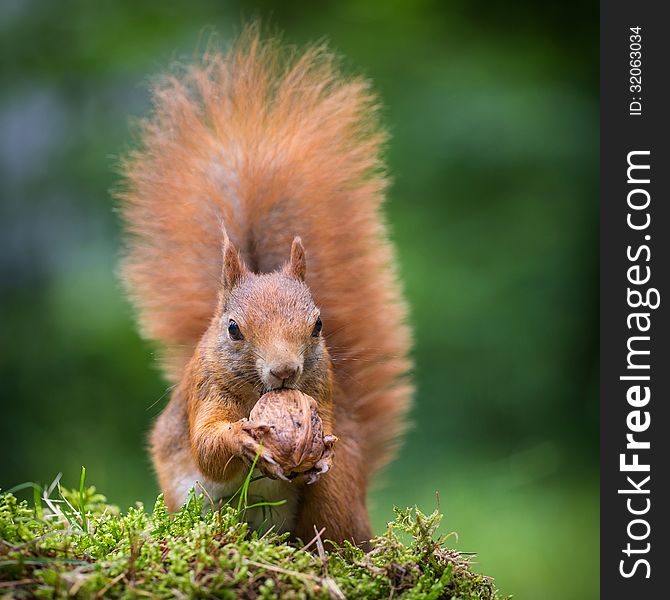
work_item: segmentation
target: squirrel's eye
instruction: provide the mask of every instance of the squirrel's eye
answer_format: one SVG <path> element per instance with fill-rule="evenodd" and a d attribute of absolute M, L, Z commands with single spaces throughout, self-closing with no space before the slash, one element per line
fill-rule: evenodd
<path fill-rule="evenodd" d="M 320 335 L 322 328 L 322 322 L 319 316 L 316 321 L 312 333 L 312 337 L 317 337 Z"/>
<path fill-rule="evenodd" d="M 228 325 L 228 332 L 231 339 L 235 340 L 239 340 L 243 339 L 240 329 L 238 325 L 235 321 L 231 319 Z"/>

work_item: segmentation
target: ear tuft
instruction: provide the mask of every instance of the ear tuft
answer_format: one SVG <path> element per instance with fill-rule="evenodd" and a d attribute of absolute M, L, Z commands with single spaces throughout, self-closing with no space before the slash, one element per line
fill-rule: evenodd
<path fill-rule="evenodd" d="M 224 290 L 228 291 L 238 284 L 246 272 L 246 268 L 241 260 L 235 247 L 228 237 L 224 229 L 223 234 L 222 254 L 223 252 L 222 273 L 222 281 Z"/>
<path fill-rule="evenodd" d="M 292 243 L 289 262 L 285 270 L 290 275 L 301 281 L 304 281 L 306 272 L 306 264 L 305 251 L 300 237 L 296 236 Z"/>

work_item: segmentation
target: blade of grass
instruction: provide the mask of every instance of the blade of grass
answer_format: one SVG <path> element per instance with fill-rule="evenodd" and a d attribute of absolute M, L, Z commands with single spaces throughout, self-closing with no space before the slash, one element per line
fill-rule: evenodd
<path fill-rule="evenodd" d="M 17 485 L 3 492 L 5 494 L 15 494 L 15 493 L 29 488 L 41 490 L 41 486 L 33 482 L 26 482 Z"/>
<path fill-rule="evenodd" d="M 243 515 L 246 511 L 246 504 L 248 500 L 248 490 L 250 485 L 254 470 L 259 458 L 262 451 L 262 445 L 252 463 L 249 472 L 246 477 L 241 487 L 241 491 L 240 496 L 238 500 L 237 510 L 238 514 L 242 514 Z M 245 509 L 241 510 L 244 503 Z"/>
<path fill-rule="evenodd" d="M 37 485 L 33 487 L 33 493 L 34 509 L 36 517 L 40 521 L 43 517 L 43 510 L 42 506 L 41 497 L 42 488 Z"/>
<path fill-rule="evenodd" d="M 88 521 L 86 513 L 85 502 L 85 481 L 86 469 L 82 465 L 81 470 L 79 490 L 79 504 L 80 514 L 82 522 L 82 529 L 86 532 L 88 532 Z"/>
<path fill-rule="evenodd" d="M 60 497 L 64 504 L 60 509 L 62 513 L 73 528 L 85 531 L 82 526 L 82 523 L 79 522 L 76 517 L 77 511 L 62 493 L 62 489 L 59 482 L 57 487 Z"/>
<path fill-rule="evenodd" d="M 244 508 L 249 509 L 261 507 L 270 507 L 279 506 L 284 504 L 288 501 L 284 499 L 277 501 L 263 501 L 251 504 Z"/>

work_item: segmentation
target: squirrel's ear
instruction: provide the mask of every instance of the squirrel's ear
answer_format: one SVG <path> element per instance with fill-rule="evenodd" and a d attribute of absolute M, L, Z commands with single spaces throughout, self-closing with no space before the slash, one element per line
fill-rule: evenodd
<path fill-rule="evenodd" d="M 296 236 L 292 243 L 289 262 L 285 270 L 288 274 L 296 278 L 301 281 L 304 281 L 306 270 L 306 264 L 305 251 L 300 237 Z"/>
<path fill-rule="evenodd" d="M 224 230 L 223 237 L 223 241 L 222 250 L 223 254 L 222 273 L 223 290 L 230 290 L 237 285 L 246 272 L 246 268 L 240 258 L 236 249 Z"/>

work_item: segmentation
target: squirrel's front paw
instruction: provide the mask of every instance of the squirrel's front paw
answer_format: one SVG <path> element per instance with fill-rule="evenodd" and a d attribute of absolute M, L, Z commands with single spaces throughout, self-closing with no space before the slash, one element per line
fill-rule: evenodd
<path fill-rule="evenodd" d="M 327 435 L 323 437 L 324 446 L 324 450 L 322 455 L 318 462 L 310 469 L 304 472 L 300 473 L 291 480 L 295 483 L 305 483 L 308 485 L 315 483 L 321 476 L 329 471 L 332 466 L 334 455 L 333 447 L 338 438 L 333 435 Z"/>
<path fill-rule="evenodd" d="M 239 442 L 240 456 L 250 465 L 256 461 L 255 468 L 259 470 L 262 474 L 273 479 L 279 479 L 289 481 L 282 469 L 274 458 L 270 450 L 264 447 L 257 441 L 256 437 L 261 437 L 258 435 L 265 432 L 270 428 L 267 425 L 256 423 L 243 419 L 240 423 Z"/>

